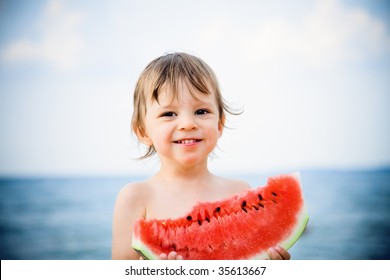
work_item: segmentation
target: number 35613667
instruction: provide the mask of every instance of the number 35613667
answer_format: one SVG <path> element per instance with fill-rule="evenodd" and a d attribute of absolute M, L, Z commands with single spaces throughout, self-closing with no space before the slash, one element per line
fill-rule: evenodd
<path fill-rule="evenodd" d="M 238 275 L 236 276 L 243 275 L 264 275 L 264 273 L 266 269 L 266 267 L 219 267 L 218 272 L 219 275 L 226 275 L 224 276 L 231 275 Z"/>

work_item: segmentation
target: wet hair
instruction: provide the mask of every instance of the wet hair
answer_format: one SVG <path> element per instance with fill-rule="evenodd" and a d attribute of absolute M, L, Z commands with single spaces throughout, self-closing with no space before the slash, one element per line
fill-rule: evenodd
<path fill-rule="evenodd" d="M 219 120 L 224 126 L 226 113 L 237 114 L 230 108 L 227 105 L 223 99 L 216 76 L 211 68 L 201 59 L 190 54 L 177 52 L 166 54 L 155 59 L 148 64 L 141 74 L 138 80 L 134 91 L 133 110 L 133 114 L 131 124 L 133 132 L 137 135 L 144 135 L 145 131 L 145 124 L 144 120 L 147 110 L 147 102 L 154 101 L 158 102 L 159 95 L 163 89 L 172 94 L 172 100 L 178 97 L 178 90 L 179 84 L 182 80 L 189 86 L 190 92 L 196 99 L 195 93 L 190 88 L 194 89 L 203 94 L 214 94 L 217 102 L 219 116 Z M 156 152 L 154 147 L 151 145 L 145 155 L 140 158 L 143 159 L 153 155 Z"/>

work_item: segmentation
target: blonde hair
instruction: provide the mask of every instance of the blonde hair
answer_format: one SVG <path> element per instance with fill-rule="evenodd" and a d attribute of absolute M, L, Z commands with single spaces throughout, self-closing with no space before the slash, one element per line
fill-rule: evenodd
<path fill-rule="evenodd" d="M 197 57 L 184 53 L 169 53 L 155 59 L 148 64 L 141 74 L 138 80 L 134 91 L 133 110 L 133 114 L 131 123 L 132 129 L 136 135 L 144 135 L 145 129 L 144 117 L 146 114 L 147 103 L 148 99 L 154 100 L 158 102 L 159 95 L 163 87 L 172 93 L 172 98 L 178 98 L 178 93 L 177 89 L 180 81 L 185 81 L 195 89 L 204 94 L 213 94 L 215 95 L 219 113 L 219 121 L 224 126 L 226 113 L 235 114 L 227 105 L 222 97 L 217 79 L 213 71 L 204 61 Z M 145 155 L 139 159 L 143 159 L 152 156 L 156 152 L 154 147 L 151 145 Z M 193 96 L 194 94 L 192 91 L 190 91 Z"/>

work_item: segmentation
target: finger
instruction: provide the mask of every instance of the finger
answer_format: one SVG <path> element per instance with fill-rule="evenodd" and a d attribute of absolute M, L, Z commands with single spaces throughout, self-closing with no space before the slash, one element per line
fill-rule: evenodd
<path fill-rule="evenodd" d="M 160 259 L 163 260 L 167 260 L 167 255 L 163 253 L 163 254 L 160 255 Z"/>
<path fill-rule="evenodd" d="M 171 251 L 173 252 L 170 252 L 168 256 L 168 260 L 176 260 L 177 256 L 177 253 L 175 251 Z"/>
<path fill-rule="evenodd" d="M 268 248 L 268 252 L 267 250 L 270 260 L 282 260 L 282 258 L 279 253 L 275 248 L 270 248 L 269 250 Z"/>
<path fill-rule="evenodd" d="M 289 252 L 283 248 L 279 246 L 276 246 L 275 248 L 276 250 L 282 258 L 284 260 L 290 260 L 291 258 L 291 256 Z"/>
<path fill-rule="evenodd" d="M 180 255 L 178 255 L 177 258 L 177 260 L 183 260 L 183 257 Z"/>

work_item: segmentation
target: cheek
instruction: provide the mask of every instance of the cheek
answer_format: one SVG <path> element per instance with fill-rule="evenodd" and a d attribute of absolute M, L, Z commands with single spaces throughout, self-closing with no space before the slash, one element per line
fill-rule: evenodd
<path fill-rule="evenodd" d="M 168 141 L 171 139 L 172 131 L 169 126 L 160 124 L 156 124 L 151 131 L 152 135 L 150 136 L 152 137 L 154 142 L 164 141 Z"/>
<path fill-rule="evenodd" d="M 207 129 L 207 134 L 209 134 L 209 138 L 210 137 L 218 139 L 220 137 L 221 137 L 223 130 L 223 126 L 218 123 L 216 125 L 215 121 L 214 123 L 209 125 Z"/>

